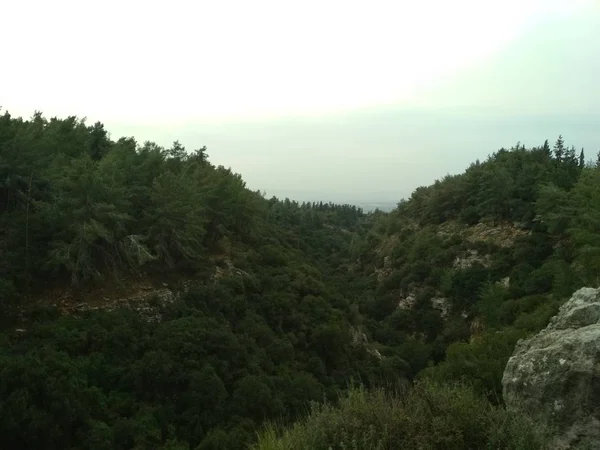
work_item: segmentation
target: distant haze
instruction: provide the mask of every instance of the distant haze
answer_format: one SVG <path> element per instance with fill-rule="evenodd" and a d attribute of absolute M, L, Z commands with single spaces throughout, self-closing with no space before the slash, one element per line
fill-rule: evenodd
<path fill-rule="evenodd" d="M 113 0 L 97 4 L 61 0 L 49 2 L 26 0 L 5 5 L 0 23 L 5 43 L 0 81 L 0 106 L 13 114 L 28 117 L 37 109 L 47 116 L 76 115 L 102 121 L 115 139 L 125 135 L 167 146 L 177 139 L 190 150 L 206 145 L 211 161 L 241 173 L 250 188 L 292 199 L 392 205 L 418 188 L 448 173 L 459 173 L 477 158 L 483 159 L 500 147 L 510 147 L 519 141 L 529 147 L 562 134 L 569 146 L 584 147 L 588 158 L 594 158 L 600 147 L 600 7 L 597 1 L 512 0 L 501 2 L 466 0 L 448 1 L 298 2 L 265 1 L 247 2 L 117 2 Z"/>

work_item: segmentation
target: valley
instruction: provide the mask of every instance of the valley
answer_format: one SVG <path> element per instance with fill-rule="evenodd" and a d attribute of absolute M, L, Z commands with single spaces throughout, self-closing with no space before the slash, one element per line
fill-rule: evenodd
<path fill-rule="evenodd" d="M 506 411 L 502 386 L 503 373 L 517 342 L 541 331 L 578 288 L 600 284 L 600 169 L 559 137 L 552 147 L 547 141 L 534 148 L 501 149 L 457 175 L 443 177 L 431 185 L 417 188 L 408 199 L 386 208 L 268 198 L 247 188 L 242 177 L 231 169 L 211 164 L 207 148 L 189 150 L 176 141 L 169 149 L 131 138 L 111 139 L 101 123 L 90 125 L 75 117 L 47 119 L 38 113 L 28 121 L 5 112 L 0 118 L 0 307 L 4 316 L 0 333 L 0 447 L 14 449 L 315 449 L 383 449 L 544 448 L 544 432 L 526 417 Z"/>

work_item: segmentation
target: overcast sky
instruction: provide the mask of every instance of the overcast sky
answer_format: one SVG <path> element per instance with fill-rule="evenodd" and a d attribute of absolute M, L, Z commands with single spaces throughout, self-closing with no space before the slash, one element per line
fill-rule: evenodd
<path fill-rule="evenodd" d="M 375 1 L 280 0 L 116 1 L 19 0 L 2 5 L 0 32 L 3 45 L 0 67 L 0 106 L 15 115 L 30 116 L 39 109 L 48 117 L 74 115 L 104 122 L 113 139 L 134 135 L 138 141 L 152 140 L 166 146 L 177 139 L 190 150 L 206 145 L 211 160 L 242 174 L 249 187 L 279 196 L 347 202 L 396 201 L 447 173 L 461 172 L 473 161 L 519 141 L 530 147 L 563 134 L 568 144 L 583 147 L 591 158 L 600 148 L 600 0 L 418 0 Z"/>

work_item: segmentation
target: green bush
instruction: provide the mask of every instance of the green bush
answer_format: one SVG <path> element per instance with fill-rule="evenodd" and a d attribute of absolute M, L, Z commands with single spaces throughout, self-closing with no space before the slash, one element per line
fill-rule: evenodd
<path fill-rule="evenodd" d="M 276 426 L 270 425 L 259 435 L 257 444 L 253 446 L 252 450 L 344 450 L 349 449 L 366 450 L 423 449 L 457 450 L 470 449 L 507 449 L 532 450 L 544 447 L 542 437 L 537 434 L 532 424 L 522 417 L 507 413 L 502 407 L 496 407 L 470 389 L 460 385 L 447 385 L 425 382 L 416 384 L 406 395 L 388 394 L 382 390 L 368 391 L 362 388 L 351 389 L 337 404 L 314 404 L 308 416 L 288 429 L 278 430 Z"/>
<path fill-rule="evenodd" d="M 492 402 L 501 402 L 502 392 L 501 382 L 505 366 L 518 340 L 527 336 L 529 332 L 512 328 L 506 328 L 501 331 L 485 334 L 480 337 L 474 338 L 469 342 L 457 342 L 450 345 L 446 352 L 446 360 L 436 366 L 429 367 L 420 374 L 420 379 L 428 379 L 438 382 L 463 382 L 468 383 L 479 393 L 487 396 Z"/>

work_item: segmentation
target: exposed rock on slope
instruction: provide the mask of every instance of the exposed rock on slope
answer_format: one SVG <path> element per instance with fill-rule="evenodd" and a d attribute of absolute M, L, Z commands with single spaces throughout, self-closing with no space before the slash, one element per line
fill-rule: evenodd
<path fill-rule="evenodd" d="M 74 306 L 69 312 L 74 313 L 92 310 L 96 310 L 101 309 L 110 311 L 119 308 L 126 307 L 138 312 L 150 322 L 159 322 L 161 319 L 159 309 L 175 301 L 176 295 L 172 290 L 165 287 L 161 289 L 149 289 L 148 291 L 139 293 L 130 297 L 119 298 L 115 299 L 105 299 L 104 303 L 100 305 L 91 305 L 87 303 L 81 303 Z"/>
<path fill-rule="evenodd" d="M 521 227 L 518 227 L 513 224 L 497 224 L 496 226 L 492 226 L 480 223 L 472 227 L 467 228 L 463 234 L 466 240 L 473 242 L 486 242 L 494 244 L 500 247 L 510 247 L 514 245 L 516 238 L 529 234 L 529 232 Z"/>
<path fill-rule="evenodd" d="M 361 328 L 350 327 L 350 334 L 352 345 L 357 348 L 363 347 L 370 355 L 380 360 L 384 359 L 380 352 L 371 344 L 370 344 L 366 335 Z"/>
<path fill-rule="evenodd" d="M 517 238 L 529 234 L 528 230 L 515 224 L 501 223 L 494 225 L 483 223 L 479 223 L 470 227 L 466 227 L 454 221 L 448 221 L 438 226 L 437 232 L 438 236 L 444 236 L 448 237 L 456 234 L 466 241 L 472 243 L 479 243 L 484 242 L 496 245 L 500 247 L 509 247 L 513 246 Z"/>
<path fill-rule="evenodd" d="M 453 268 L 460 270 L 468 269 L 478 263 L 487 268 L 491 267 L 492 261 L 491 255 L 481 255 L 475 250 L 468 250 L 465 256 L 456 258 L 453 264 Z"/>
<path fill-rule="evenodd" d="M 584 288 L 576 292 L 570 300 L 563 305 L 547 327 L 534 337 L 519 342 L 506 367 L 503 378 L 504 398 L 509 409 L 523 412 L 539 423 L 550 426 L 553 430 L 554 440 L 551 449 L 577 449 L 600 448 L 600 289 Z"/>
<path fill-rule="evenodd" d="M 49 305 L 56 308 L 62 314 L 76 314 L 93 310 L 104 310 L 109 311 L 121 308 L 128 308 L 138 312 L 150 322 L 157 322 L 161 320 L 160 309 L 175 301 L 191 287 L 198 282 L 209 280 L 215 282 L 222 277 L 235 275 L 240 276 L 248 274 L 236 267 L 227 256 L 213 259 L 214 271 L 208 279 L 185 279 L 181 277 L 172 278 L 169 283 L 151 277 L 147 275 L 127 278 L 120 283 L 106 282 L 98 286 L 77 290 L 70 286 L 60 286 L 48 292 L 44 292 L 43 297 L 30 299 L 30 304 Z"/>

